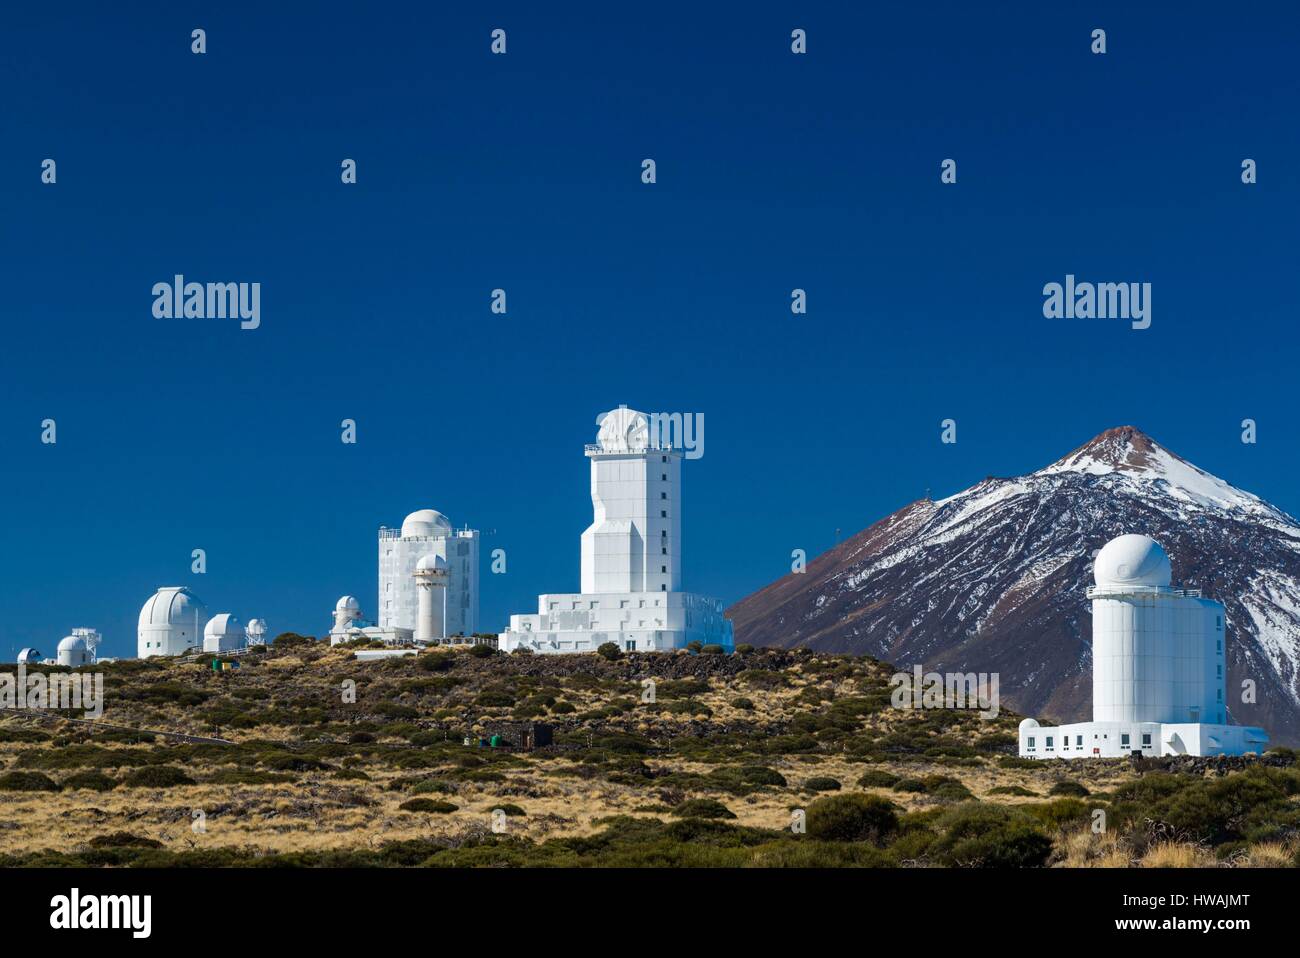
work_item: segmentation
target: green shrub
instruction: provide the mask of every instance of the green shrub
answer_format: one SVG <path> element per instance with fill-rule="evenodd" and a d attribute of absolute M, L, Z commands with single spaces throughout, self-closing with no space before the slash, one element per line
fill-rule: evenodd
<path fill-rule="evenodd" d="M 97 770 L 86 770 L 75 773 L 63 780 L 63 788 L 85 789 L 97 791 L 109 791 L 118 786 L 117 780 Z"/>
<path fill-rule="evenodd" d="M 493 808 L 493 812 L 500 811 L 510 817 L 518 817 L 527 815 L 526 811 L 521 807 L 515 804 L 507 803 Z"/>
<path fill-rule="evenodd" d="M 136 836 L 123 830 L 105 835 L 95 836 L 90 839 L 88 844 L 93 848 L 121 848 L 125 847 L 148 848 L 164 848 L 163 844 L 157 840 Z"/>
<path fill-rule="evenodd" d="M 837 842 L 867 842 L 882 845 L 899 827 L 897 808 L 892 802 L 874 795 L 856 794 L 845 794 L 816 799 L 808 808 L 806 821 L 809 837 L 817 840 Z"/>
<path fill-rule="evenodd" d="M 180 768 L 169 765 L 151 765 L 137 768 L 128 773 L 122 783 L 128 787 L 166 788 L 183 785 L 191 785 L 196 784 L 194 780 Z"/>
<path fill-rule="evenodd" d="M 0 791 L 11 791 L 20 792 L 43 791 L 57 792 L 61 790 L 61 786 L 42 772 L 22 771 L 11 771 L 0 775 Z"/>
<path fill-rule="evenodd" d="M 787 781 L 783 775 L 773 769 L 763 766 L 745 766 L 740 769 L 742 779 L 749 784 L 783 786 L 787 785 Z"/>
<path fill-rule="evenodd" d="M 974 803 L 965 803 L 941 815 L 934 823 L 942 835 L 931 848 L 931 854 L 940 864 L 951 867 L 1040 867 L 1046 864 L 1052 850 L 1052 839 L 1038 829 L 1031 818 L 1022 812 L 1003 806 Z"/>
<path fill-rule="evenodd" d="M 838 791 L 841 787 L 841 783 L 837 780 L 831 777 L 823 776 L 809 778 L 804 784 L 805 790 L 817 792 L 826 791 Z"/>
<path fill-rule="evenodd" d="M 611 661 L 620 658 L 622 653 L 617 644 L 611 641 L 603 643 L 597 647 L 596 652 L 604 658 Z"/>
<path fill-rule="evenodd" d="M 755 703 L 750 699 L 746 697 L 737 697 L 731 701 L 732 707 L 740 710 L 751 711 L 755 709 Z"/>
<path fill-rule="evenodd" d="M 459 807 L 448 802 L 426 798 L 414 798 L 401 803 L 399 809 L 411 812 L 424 812 L 445 814 L 457 811 Z"/>
<path fill-rule="evenodd" d="M 687 818 L 720 819 L 733 819 L 737 818 L 726 806 L 717 800 L 701 798 L 688 800 L 681 803 L 673 808 L 671 814 L 678 817 Z"/>
<path fill-rule="evenodd" d="M 485 658 L 490 657 L 496 654 L 496 650 L 489 645 L 485 644 L 476 644 L 469 647 L 468 654 L 477 658 Z"/>
<path fill-rule="evenodd" d="M 1049 791 L 1049 795 L 1079 798 L 1085 797 L 1090 794 L 1089 790 L 1081 784 L 1070 780 L 1064 780 L 1053 784 Z"/>
<path fill-rule="evenodd" d="M 891 788 L 900 782 L 900 777 L 887 771 L 875 769 L 869 769 L 862 774 L 858 780 L 857 784 L 862 787 Z"/>
<path fill-rule="evenodd" d="M 291 632 L 286 632 L 276 636 L 272 643 L 275 648 L 289 648 L 300 647 L 314 644 L 316 640 L 312 637 L 306 636 Z"/>
<path fill-rule="evenodd" d="M 705 644 L 700 648 L 701 654 L 709 655 L 722 655 L 724 651 L 723 647 L 718 644 Z"/>

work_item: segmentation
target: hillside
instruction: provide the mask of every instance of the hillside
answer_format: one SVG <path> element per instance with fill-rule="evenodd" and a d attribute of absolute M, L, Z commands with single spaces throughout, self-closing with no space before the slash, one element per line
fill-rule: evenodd
<path fill-rule="evenodd" d="M 1087 597 L 1093 553 L 1117 534 L 1142 533 L 1157 539 L 1171 556 L 1175 581 L 1226 604 L 1228 690 L 1239 690 L 1243 679 L 1256 681 L 1257 703 L 1249 706 L 1230 696 L 1229 710 L 1234 723 L 1264 726 L 1278 743 L 1300 743 L 1300 524 L 1282 511 L 1187 462 L 1132 426 L 1109 430 L 1036 473 L 1013 478 L 990 478 L 945 500 L 913 502 L 816 558 L 804 573 L 780 579 L 729 608 L 738 642 L 848 652 L 941 671 L 999 672 L 1003 700 L 1020 712 L 1064 722 L 1083 720 L 1091 715 L 1091 614 Z"/>
<path fill-rule="evenodd" d="M 1015 714 L 984 721 L 972 712 L 900 710 L 890 706 L 890 667 L 870 658 L 774 649 L 719 655 L 527 656 L 446 651 L 378 662 L 358 663 L 349 650 L 288 639 L 245 657 L 239 670 L 214 672 L 204 663 L 146 660 L 103 665 L 107 706 L 100 725 L 12 710 L 0 717 L 0 865 L 466 865 L 950 865 L 1292 864 L 1296 860 L 1300 776 L 1286 751 L 1258 759 L 1183 760 L 1140 767 L 1118 762 L 1036 763 L 1014 758 Z M 554 745 L 529 751 L 509 747 L 534 719 L 554 727 Z M 1094 836 L 1088 826 L 1099 807 L 1110 817 L 1107 834 Z M 791 830 L 792 810 L 806 810 L 806 834 Z M 147 729 L 204 737 L 192 742 L 131 730 Z M 355 702 L 343 701 L 345 684 L 355 682 Z M 502 748 L 477 742 L 501 734 Z M 652 679 L 655 702 L 642 701 Z"/>

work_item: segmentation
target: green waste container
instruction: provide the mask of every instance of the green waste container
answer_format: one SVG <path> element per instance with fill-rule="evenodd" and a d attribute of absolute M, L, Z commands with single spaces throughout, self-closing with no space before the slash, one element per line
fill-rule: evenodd
<path fill-rule="evenodd" d="M 501 735 L 493 735 L 490 739 L 490 743 L 491 747 L 498 747 L 501 743 Z"/>

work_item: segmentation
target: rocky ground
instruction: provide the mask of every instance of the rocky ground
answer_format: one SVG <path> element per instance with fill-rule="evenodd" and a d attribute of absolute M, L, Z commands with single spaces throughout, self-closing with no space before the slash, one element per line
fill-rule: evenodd
<path fill-rule="evenodd" d="M 288 636 L 229 671 L 212 671 L 209 662 L 130 661 L 104 665 L 106 710 L 97 724 L 12 710 L 0 718 L 0 864 L 369 864 L 1046 866 L 1294 864 L 1300 831 L 1300 778 L 1289 750 L 1232 760 L 1029 762 L 1015 758 L 1015 714 L 984 720 L 974 712 L 896 709 L 890 705 L 889 666 L 868 658 L 774 649 L 723 654 L 535 656 L 456 649 L 363 664 L 352 652 Z M 518 746 L 534 722 L 553 729 L 553 745 L 529 750 Z"/>

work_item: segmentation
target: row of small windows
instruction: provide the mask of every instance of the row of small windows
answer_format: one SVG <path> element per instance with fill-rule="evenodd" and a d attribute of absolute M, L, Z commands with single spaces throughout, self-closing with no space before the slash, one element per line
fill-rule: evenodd
<path fill-rule="evenodd" d="M 1055 750 L 1055 736 L 1045 736 L 1044 743 L 1044 749 Z M 1151 747 L 1152 743 L 1150 733 L 1142 733 L 1141 742 L 1143 748 Z M 1036 736 L 1028 736 L 1026 751 L 1033 751 L 1036 747 Z M 1070 750 L 1069 735 L 1061 736 L 1061 750 Z M 1128 747 L 1130 743 L 1130 734 L 1124 732 L 1121 736 L 1121 747 Z M 1075 747 L 1079 749 L 1083 748 L 1084 735 L 1075 735 Z M 1100 738 L 1107 739 L 1108 735 L 1103 734 Z M 1097 739 L 1098 735 L 1094 734 L 1092 738 Z"/>
<path fill-rule="evenodd" d="M 600 607 L 599 601 L 593 600 L 587 600 L 587 610 L 598 610 Z M 582 607 L 582 602 L 574 599 L 571 603 L 571 610 L 580 610 Z M 630 600 L 619 600 L 619 609 L 629 609 Z M 557 611 L 560 603 L 556 600 L 549 603 L 549 611 Z M 638 601 L 638 608 L 646 608 L 646 600 L 642 599 Z M 661 603 L 658 599 L 652 601 L 652 607 L 660 607 Z"/>

